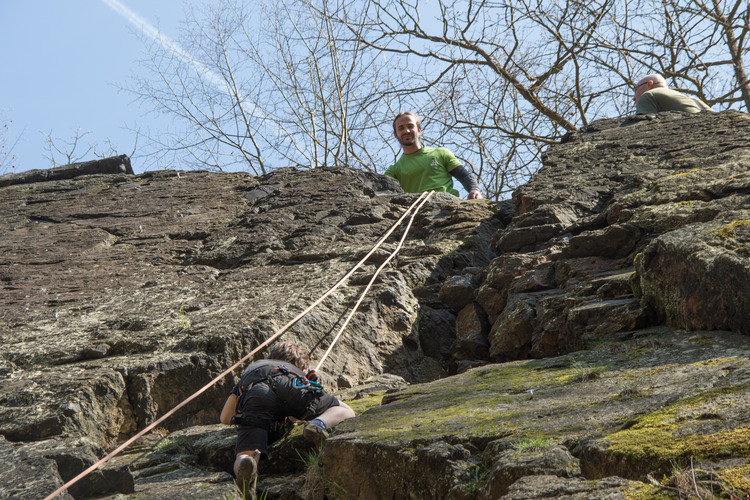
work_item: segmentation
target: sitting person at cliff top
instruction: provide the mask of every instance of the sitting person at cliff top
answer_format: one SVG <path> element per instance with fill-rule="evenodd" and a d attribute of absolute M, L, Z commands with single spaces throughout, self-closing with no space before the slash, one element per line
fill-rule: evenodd
<path fill-rule="evenodd" d="M 661 75 L 655 74 L 651 74 L 641 79 L 634 89 L 635 93 L 634 100 L 636 103 L 636 114 L 645 114 L 671 110 L 692 113 L 698 113 L 702 111 L 711 111 L 710 107 L 698 98 L 692 97 L 677 91 L 669 88 L 667 82 Z"/>
<path fill-rule="evenodd" d="M 235 448 L 236 457 L 234 465 L 237 486 L 246 499 L 254 499 L 259 459 L 268 457 L 268 445 L 281 436 L 282 422 L 287 416 L 302 420 L 312 419 L 303 428 L 303 437 L 321 446 L 331 429 L 342 421 L 355 416 L 354 410 L 334 397 L 323 392 L 314 372 L 305 373 L 309 366 L 309 356 L 304 346 L 291 342 L 280 342 L 272 348 L 267 359 L 252 363 L 244 371 L 240 379 L 231 392 L 223 407 L 220 418 L 221 423 L 237 425 L 237 438 Z"/>
<path fill-rule="evenodd" d="M 468 193 L 468 199 L 480 199 L 482 196 L 475 179 L 461 164 L 452 152 L 445 148 L 439 147 L 423 147 L 420 138 L 422 131 L 420 120 L 414 113 L 406 112 L 397 115 L 393 122 L 394 136 L 400 143 L 403 153 L 396 163 L 385 170 L 385 175 L 396 178 L 405 192 L 412 193 L 419 193 L 427 191 L 444 191 L 459 197 L 458 191 L 453 188 L 452 176 L 458 179 Z"/>

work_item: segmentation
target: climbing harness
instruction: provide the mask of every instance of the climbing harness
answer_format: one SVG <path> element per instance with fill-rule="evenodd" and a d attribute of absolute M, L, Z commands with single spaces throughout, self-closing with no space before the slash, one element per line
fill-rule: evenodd
<path fill-rule="evenodd" d="M 316 380 L 309 381 L 317 383 L 317 371 L 330 352 L 367 292 L 382 269 L 393 259 L 400 248 L 416 215 L 422 207 L 435 192 L 423 192 L 381 238 L 376 243 L 370 251 L 341 279 L 335 285 L 266 340 L 200 389 L 187 398 L 123 443 L 107 455 L 67 482 L 48 496 L 43 500 L 50 500 L 101 466 L 148 432 L 155 428 L 165 420 L 209 389 L 276 339 L 329 296 L 353 275 L 411 213 L 411 218 L 397 247 L 378 269 L 319 363 L 316 369 L 311 372 Z"/>
<path fill-rule="evenodd" d="M 251 396 L 250 390 L 257 384 L 264 383 L 273 391 L 278 394 L 280 377 L 287 377 L 291 386 L 294 390 L 292 394 L 292 400 L 289 400 L 289 393 L 280 398 L 288 400 L 294 406 L 304 405 L 308 394 L 323 391 L 320 383 L 312 382 L 305 377 L 304 373 L 286 363 L 276 360 L 262 360 L 251 365 L 252 369 L 242 374 L 239 384 L 234 388 L 239 388 L 239 393 L 232 391 L 238 397 L 235 409 L 235 414 L 232 418 L 231 424 L 266 428 L 267 425 L 255 425 L 260 420 L 252 416 L 246 416 L 238 417 L 239 414 L 243 414 L 243 410 Z"/>

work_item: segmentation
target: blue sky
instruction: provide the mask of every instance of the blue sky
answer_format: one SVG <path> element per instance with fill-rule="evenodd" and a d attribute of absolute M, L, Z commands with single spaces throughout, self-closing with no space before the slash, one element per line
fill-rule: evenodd
<path fill-rule="evenodd" d="M 97 143 L 100 151 L 108 150 L 108 138 L 120 153 L 131 154 L 136 143 L 136 134 L 128 128 L 154 132 L 169 126 L 171 120 L 147 113 L 148 109 L 135 102 L 133 95 L 118 88 L 126 85 L 139 69 L 138 60 L 145 58 L 145 48 L 137 32 L 135 15 L 168 37 L 176 40 L 185 2 L 180 0 L 73 0 L 66 2 L 55 0 L 0 0 L 0 44 L 3 64 L 0 79 L 0 119 L 13 121 L 6 135 L 8 146 L 18 138 L 14 151 L 17 167 L 4 173 L 51 167 L 46 158 L 48 133 L 65 141 L 75 137 L 77 126 L 86 134 L 80 147 L 84 152 L 89 144 Z M 147 158 L 138 158 L 137 150 L 132 162 L 136 173 L 159 168 L 155 165 L 147 165 Z M 93 151 L 86 159 L 94 159 Z"/>

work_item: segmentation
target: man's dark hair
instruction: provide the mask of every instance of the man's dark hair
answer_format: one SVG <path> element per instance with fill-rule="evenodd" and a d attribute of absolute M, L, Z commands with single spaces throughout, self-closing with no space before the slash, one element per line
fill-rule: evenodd
<path fill-rule="evenodd" d="M 396 133 L 396 122 L 400 117 L 405 116 L 412 116 L 415 120 L 418 128 L 421 130 L 421 121 L 420 119 L 415 113 L 411 112 L 404 112 L 397 114 L 392 123 L 394 133 Z"/>
<path fill-rule="evenodd" d="M 308 370 L 310 361 L 308 352 L 302 345 L 292 342 L 281 342 L 274 345 L 271 350 L 268 357 L 270 359 L 285 361 L 294 365 L 304 372 Z"/>

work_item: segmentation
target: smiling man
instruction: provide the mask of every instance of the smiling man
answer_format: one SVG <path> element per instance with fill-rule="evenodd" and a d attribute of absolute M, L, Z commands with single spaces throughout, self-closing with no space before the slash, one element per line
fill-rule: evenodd
<path fill-rule="evenodd" d="M 651 74 L 641 79 L 636 85 L 634 89 L 634 100 L 636 104 L 636 114 L 645 114 L 671 110 L 692 113 L 698 113 L 702 111 L 711 111 L 710 107 L 699 99 L 682 93 L 669 88 L 667 82 L 661 75 L 655 74 Z"/>
<path fill-rule="evenodd" d="M 480 199 L 482 196 L 475 179 L 461 164 L 452 152 L 445 148 L 439 147 L 424 147 L 420 139 L 422 131 L 420 120 L 414 113 L 406 112 L 397 115 L 393 122 L 394 136 L 400 143 L 403 153 L 396 163 L 386 170 L 385 175 L 396 178 L 405 192 L 414 193 L 419 193 L 427 191 L 444 191 L 459 197 L 458 191 L 453 188 L 453 178 L 458 179 L 468 193 L 468 199 Z"/>

